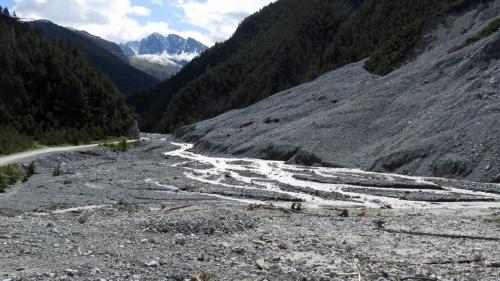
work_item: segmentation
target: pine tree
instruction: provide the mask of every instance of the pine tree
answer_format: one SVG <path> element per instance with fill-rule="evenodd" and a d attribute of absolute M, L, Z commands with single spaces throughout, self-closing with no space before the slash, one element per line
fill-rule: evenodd
<path fill-rule="evenodd" d="M 6 6 L 3 10 L 2 14 L 5 16 L 8 16 L 9 18 L 10 14 L 9 11 L 7 7 Z"/>
<path fill-rule="evenodd" d="M 51 145 L 66 143 L 80 143 L 112 136 L 123 136 L 133 122 L 132 112 L 125 104 L 121 95 L 109 79 L 95 69 L 89 66 L 82 54 L 67 42 L 52 43 L 42 39 L 38 33 L 32 31 L 29 25 L 5 16 L 3 8 L 0 14 L 0 154 L 12 153 L 33 147 L 35 140 L 42 144 Z"/>

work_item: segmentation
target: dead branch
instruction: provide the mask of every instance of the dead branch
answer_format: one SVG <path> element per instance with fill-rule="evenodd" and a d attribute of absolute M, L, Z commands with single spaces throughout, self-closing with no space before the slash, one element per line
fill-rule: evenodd
<path fill-rule="evenodd" d="M 440 237 L 444 238 L 461 239 L 483 240 L 494 241 L 500 241 L 500 238 L 496 237 L 491 237 L 475 236 L 465 235 L 443 234 L 435 233 L 431 233 L 415 231 L 403 230 L 393 229 L 381 228 L 381 230 L 391 233 L 403 234 L 416 235 L 425 236 Z"/>

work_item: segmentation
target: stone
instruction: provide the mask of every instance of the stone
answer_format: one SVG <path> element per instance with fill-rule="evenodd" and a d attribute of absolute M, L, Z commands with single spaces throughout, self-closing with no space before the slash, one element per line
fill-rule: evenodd
<path fill-rule="evenodd" d="M 257 268 L 261 270 L 269 270 L 270 268 L 270 264 L 268 263 L 263 259 L 257 259 L 255 263 L 256 263 Z"/>
<path fill-rule="evenodd" d="M 68 276 L 72 277 L 76 275 L 78 275 L 78 270 L 70 269 L 66 269 L 65 272 Z"/>
<path fill-rule="evenodd" d="M 177 233 L 179 234 L 174 235 L 174 243 L 178 245 L 184 245 L 186 244 L 186 240 L 183 234 Z"/>
<path fill-rule="evenodd" d="M 156 267 L 160 266 L 159 262 L 157 261 L 151 261 L 146 263 L 145 263 L 147 267 Z"/>

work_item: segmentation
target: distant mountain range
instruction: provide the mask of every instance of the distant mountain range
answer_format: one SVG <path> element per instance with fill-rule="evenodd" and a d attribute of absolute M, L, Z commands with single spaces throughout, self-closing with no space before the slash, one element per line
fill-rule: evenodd
<path fill-rule="evenodd" d="M 139 41 L 132 41 L 119 45 L 124 55 L 128 57 L 131 65 L 161 80 L 168 78 L 179 71 L 180 69 L 208 48 L 208 47 L 192 38 L 186 38 L 173 34 L 165 36 L 158 33 L 154 33 Z"/>

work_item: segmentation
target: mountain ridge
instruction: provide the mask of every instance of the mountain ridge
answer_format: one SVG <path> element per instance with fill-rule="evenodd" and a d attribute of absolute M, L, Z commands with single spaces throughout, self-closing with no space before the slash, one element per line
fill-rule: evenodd
<path fill-rule="evenodd" d="M 191 54 L 200 54 L 208 47 L 198 41 L 190 37 L 186 39 L 176 34 L 171 34 L 164 36 L 161 34 L 156 32 L 140 40 L 136 41 L 130 41 L 119 45 L 125 55 L 130 58 L 135 55 L 161 54 L 165 53 L 171 55 L 186 53 Z"/>
<path fill-rule="evenodd" d="M 132 41 L 120 44 L 121 51 L 128 57 L 128 60 L 132 66 L 153 76 L 160 80 L 168 79 L 175 74 L 193 59 L 201 54 L 207 47 L 201 43 L 190 37 L 186 39 L 176 34 L 171 34 L 164 36 L 156 32 L 139 41 Z M 174 67 L 170 62 L 175 63 Z"/>
<path fill-rule="evenodd" d="M 34 32 L 30 25 L 4 13 L 0 17 L 0 148 L 0 154 L 10 153 L 32 148 L 35 141 L 45 145 L 86 142 L 113 136 L 126 136 L 135 121 L 132 111 L 125 105 L 124 98 L 110 79 L 93 67 L 75 46 L 64 40 L 48 41 L 38 32 Z"/>
<path fill-rule="evenodd" d="M 158 82 L 155 78 L 131 66 L 125 61 L 103 46 L 113 46 L 116 44 L 93 35 L 81 31 L 77 31 L 63 27 L 46 20 L 28 21 L 28 23 L 32 28 L 41 30 L 44 37 L 52 41 L 60 39 L 69 41 L 85 54 L 86 58 L 91 64 L 109 77 L 123 94 L 128 95 L 144 91 L 154 86 Z M 119 51 L 115 47 L 115 52 Z"/>

